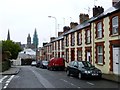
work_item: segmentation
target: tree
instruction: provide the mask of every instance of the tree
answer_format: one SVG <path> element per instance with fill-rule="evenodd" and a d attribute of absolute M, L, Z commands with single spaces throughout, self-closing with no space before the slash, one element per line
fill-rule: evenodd
<path fill-rule="evenodd" d="M 21 50 L 20 46 L 16 43 L 10 40 L 5 40 L 7 41 L 2 41 L 2 54 L 7 56 L 4 57 L 7 58 L 5 57 L 12 59 L 16 59 L 18 55 L 18 54 Z"/>

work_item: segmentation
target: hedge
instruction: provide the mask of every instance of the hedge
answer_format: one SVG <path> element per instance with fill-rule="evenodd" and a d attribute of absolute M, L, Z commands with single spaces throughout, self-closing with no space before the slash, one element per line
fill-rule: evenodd
<path fill-rule="evenodd" d="M 4 62 L 0 63 L 0 72 L 3 71 L 1 72 L 8 70 L 11 66 L 11 64 L 9 60 L 5 60 L 7 61 L 2 61 Z"/>

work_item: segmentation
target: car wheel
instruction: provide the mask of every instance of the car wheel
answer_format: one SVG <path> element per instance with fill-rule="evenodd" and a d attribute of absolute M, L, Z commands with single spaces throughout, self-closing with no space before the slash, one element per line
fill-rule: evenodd
<path fill-rule="evenodd" d="M 80 72 L 78 75 L 79 80 L 80 79 L 82 79 L 82 74 Z"/>
<path fill-rule="evenodd" d="M 67 76 L 70 76 L 70 72 L 71 71 L 67 70 Z"/>

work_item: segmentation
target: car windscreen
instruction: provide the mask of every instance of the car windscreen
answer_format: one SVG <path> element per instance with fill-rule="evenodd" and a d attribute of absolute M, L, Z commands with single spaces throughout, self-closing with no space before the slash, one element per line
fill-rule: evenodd
<path fill-rule="evenodd" d="M 84 66 L 82 62 L 78 62 L 78 67 L 84 67 Z"/>
<path fill-rule="evenodd" d="M 48 64 L 48 61 L 41 61 L 43 62 L 41 63 Z"/>
<path fill-rule="evenodd" d="M 84 67 L 93 67 L 93 65 L 91 63 L 87 62 L 83 62 Z"/>
<path fill-rule="evenodd" d="M 36 64 L 36 61 L 33 61 L 32 64 Z"/>

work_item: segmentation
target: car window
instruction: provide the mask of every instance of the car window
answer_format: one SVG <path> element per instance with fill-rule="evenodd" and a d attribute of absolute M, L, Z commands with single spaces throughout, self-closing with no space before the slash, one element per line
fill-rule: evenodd
<path fill-rule="evenodd" d="M 72 66 L 73 66 L 74 61 L 72 61 L 72 63 L 71 61 L 69 65 Z"/>
<path fill-rule="evenodd" d="M 84 67 L 84 66 L 82 62 L 78 62 L 78 67 Z"/>
<path fill-rule="evenodd" d="M 48 64 L 48 61 L 42 61 L 42 63 Z"/>
<path fill-rule="evenodd" d="M 83 62 L 83 65 L 86 67 L 93 67 L 91 63 L 87 62 Z"/>
<path fill-rule="evenodd" d="M 78 66 L 78 63 L 76 61 L 72 64 L 75 66 Z"/>
<path fill-rule="evenodd" d="M 36 61 L 33 61 L 32 64 L 36 64 Z"/>

